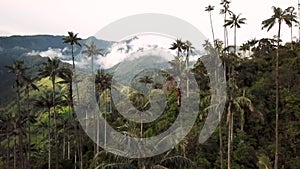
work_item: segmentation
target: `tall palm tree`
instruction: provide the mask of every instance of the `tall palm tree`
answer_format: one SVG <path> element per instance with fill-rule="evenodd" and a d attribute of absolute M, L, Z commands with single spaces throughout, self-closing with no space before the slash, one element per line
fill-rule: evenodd
<path fill-rule="evenodd" d="M 292 7 L 288 7 L 287 9 L 290 13 L 291 20 L 292 18 L 296 24 L 297 22 L 298 24 L 296 13 L 295 11 L 294 13 L 295 9 L 295 8 L 291 6 Z M 290 29 L 291 43 L 291 51 L 293 48 L 293 23 L 291 23 Z"/>
<path fill-rule="evenodd" d="M 244 43 L 240 46 L 240 50 L 243 51 L 243 57 L 247 56 L 246 55 L 246 51 L 250 51 L 250 45 L 248 43 Z"/>
<path fill-rule="evenodd" d="M 173 50 L 177 50 L 177 56 L 179 57 L 182 55 L 180 55 L 182 51 L 183 45 L 184 47 L 184 42 L 180 39 L 176 39 L 175 42 L 172 43 L 170 48 L 169 49 Z"/>
<path fill-rule="evenodd" d="M 220 10 L 220 14 L 224 14 L 224 25 L 226 22 L 227 18 L 227 14 L 231 15 L 232 13 L 231 9 L 230 11 L 229 8 L 230 1 L 224 0 L 222 0 L 220 4 L 223 6 L 223 9 Z M 228 32 L 226 27 L 224 27 L 224 48 L 226 48 L 228 44 Z"/>
<path fill-rule="evenodd" d="M 73 69 L 75 69 L 74 56 L 74 45 L 82 46 L 81 45 L 79 42 L 81 40 L 83 40 L 81 38 L 77 37 L 78 33 L 74 34 L 73 32 L 68 32 L 68 36 L 63 38 L 64 39 L 62 39 L 64 43 L 69 43 L 71 46 L 72 57 Z"/>
<path fill-rule="evenodd" d="M 26 115 L 28 120 L 27 121 L 28 138 L 27 153 L 28 153 L 27 160 L 26 168 L 31 168 L 31 158 L 30 160 L 31 152 L 31 132 L 30 123 L 32 120 L 30 113 L 31 111 L 29 105 L 30 89 L 36 90 L 40 90 L 39 89 L 34 83 L 35 79 L 33 78 L 28 77 L 24 75 L 22 75 L 22 85 L 25 89 L 26 101 L 27 108 L 26 109 Z"/>
<path fill-rule="evenodd" d="M 101 94 L 104 94 L 104 100 L 108 99 L 107 98 L 107 94 L 108 92 L 111 88 L 112 75 L 105 73 L 103 69 L 98 69 L 95 78 L 95 90 L 97 102 L 100 102 Z M 107 136 L 106 137 L 107 131 L 107 122 L 105 119 L 104 130 L 104 146 L 106 146 L 106 142 Z M 97 133 L 97 137 L 93 139 L 97 139 L 97 143 L 100 138 L 99 137 L 99 120 L 97 120 L 97 127 L 95 132 Z M 96 143 L 95 145 L 94 143 L 94 155 L 95 155 L 99 152 L 99 148 Z M 110 103 L 109 111 L 112 111 L 111 105 L 112 103 L 112 99 L 110 98 Z M 107 112 L 104 113 L 104 117 L 106 120 L 106 116 Z M 97 166 L 97 162 L 96 160 L 96 164 Z M 95 114 L 94 116 L 96 116 Z"/>
<path fill-rule="evenodd" d="M 54 143 L 56 151 L 56 169 L 58 169 L 58 151 L 57 134 L 57 125 L 56 118 L 57 120 L 56 104 L 55 100 L 56 96 L 56 92 L 55 94 L 56 88 L 56 78 L 58 75 L 60 71 L 60 66 L 59 66 L 61 61 L 57 58 L 53 58 L 53 59 L 48 58 L 47 62 L 45 63 L 43 63 L 43 67 L 39 70 L 39 76 L 43 78 L 45 77 L 49 77 L 51 81 L 52 85 L 52 97 L 54 118 L 54 139 L 55 143 Z"/>
<path fill-rule="evenodd" d="M 184 44 L 183 47 L 183 48 L 186 52 L 186 72 L 187 70 L 186 79 L 187 79 L 186 86 L 187 91 L 186 91 L 187 93 L 187 97 L 189 97 L 189 76 L 188 78 L 189 73 L 188 75 L 189 69 L 189 57 L 190 51 L 191 53 L 193 49 L 195 49 L 192 45 L 192 43 L 191 42 L 187 40 Z"/>
<path fill-rule="evenodd" d="M 205 12 L 206 10 L 209 14 L 210 20 L 210 22 L 212 34 L 213 45 L 215 42 L 214 31 L 213 27 L 211 11 L 215 10 L 214 9 L 214 6 L 208 5 L 209 6 L 205 7 Z"/>
<path fill-rule="evenodd" d="M 296 17 L 294 14 L 289 12 L 289 8 L 283 10 L 279 7 L 272 6 L 273 11 L 273 15 L 270 18 L 263 21 L 262 22 L 262 29 L 267 28 L 267 32 L 268 31 L 274 26 L 277 21 L 278 23 L 278 28 L 277 41 L 276 60 L 276 68 L 275 73 L 276 73 L 275 77 L 276 93 L 276 102 L 275 100 L 276 108 L 275 107 L 276 114 L 276 119 L 275 124 L 276 122 L 275 133 L 275 156 L 274 169 L 278 169 L 278 134 L 279 108 L 279 49 L 280 45 L 281 29 L 282 22 L 284 22 L 289 26 L 291 27 L 293 22 L 297 22 Z"/>
<path fill-rule="evenodd" d="M 245 89 L 242 96 L 238 96 L 238 88 L 236 78 L 236 73 L 234 70 L 231 75 L 227 83 L 228 87 L 228 97 L 228 104 L 226 109 L 227 115 L 228 134 L 228 138 L 227 143 L 228 144 L 227 151 L 227 163 L 228 167 L 226 168 L 230 169 L 231 167 L 231 157 L 233 138 L 234 124 L 234 115 L 235 113 L 239 113 L 240 117 L 240 128 L 242 132 L 244 128 L 245 116 L 245 112 L 247 109 L 250 113 L 254 114 L 261 119 L 263 118 L 261 114 L 254 111 L 253 105 L 251 100 L 245 96 Z"/>
<path fill-rule="evenodd" d="M 74 55 L 74 45 L 77 45 L 81 47 L 81 44 L 78 42 L 83 39 L 80 38 L 76 36 L 78 36 L 78 33 L 74 34 L 73 32 L 68 32 L 68 36 L 63 38 L 64 39 L 62 39 L 64 43 L 69 43 L 71 46 L 72 58 L 72 62 L 73 74 L 76 78 L 75 70 Z M 79 103 L 79 92 L 78 87 L 76 82 L 76 90 L 78 101 Z"/>
<path fill-rule="evenodd" d="M 240 15 L 242 14 L 236 15 L 233 13 L 229 20 L 226 20 L 224 26 L 225 27 L 230 26 L 230 28 L 234 28 L 234 46 L 235 46 L 234 50 L 235 54 L 237 50 L 236 39 L 236 34 L 237 28 L 240 28 L 241 26 L 241 24 L 245 24 L 246 18 L 240 18 Z"/>
<path fill-rule="evenodd" d="M 21 102 L 20 95 L 21 91 L 20 90 L 22 85 L 21 78 L 25 72 L 28 68 L 24 67 L 23 66 L 24 62 L 19 60 L 13 60 L 13 64 L 10 66 L 5 66 L 8 70 L 9 73 L 14 73 L 16 77 L 16 79 L 14 87 L 16 88 L 17 98 L 17 119 L 20 118 L 21 118 Z M 23 151 L 23 137 L 21 133 L 19 136 L 19 144 L 20 150 L 21 164 L 20 168 L 24 168 Z M 15 145 L 14 146 L 14 169 L 16 169 L 16 157 L 17 159 L 16 152 L 16 133 L 14 136 Z M 14 129 L 17 131 L 19 127 L 20 129 L 22 126 L 16 124 L 17 122 L 16 120 L 14 123 Z"/>
<path fill-rule="evenodd" d="M 82 53 L 88 55 L 86 56 L 91 57 L 91 65 L 92 73 L 94 73 L 93 64 L 94 66 L 94 56 L 99 55 L 103 56 L 103 54 L 101 52 L 104 50 L 102 49 L 97 48 L 93 40 L 90 44 L 91 45 L 84 44 L 84 45 L 86 48 L 86 50 L 83 50 Z"/>

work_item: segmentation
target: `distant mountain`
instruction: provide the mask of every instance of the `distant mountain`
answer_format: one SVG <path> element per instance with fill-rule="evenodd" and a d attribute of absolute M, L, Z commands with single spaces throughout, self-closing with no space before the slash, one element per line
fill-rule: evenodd
<path fill-rule="evenodd" d="M 15 78 L 13 74 L 8 74 L 5 66 L 12 64 L 13 59 L 22 60 L 25 62 L 25 66 L 30 68 L 30 74 L 35 75 L 40 67 L 42 62 L 45 62 L 47 57 L 58 57 L 63 62 L 70 64 L 72 63 L 71 48 L 69 44 L 63 43 L 62 38 L 65 36 L 41 35 L 35 35 L 33 36 L 20 36 L 0 37 L 0 97 L 0 105 L 9 103 L 9 98 L 15 95 L 12 88 Z M 77 68 L 90 71 L 91 67 L 91 58 L 81 53 L 85 48 L 83 44 L 88 44 L 93 40 L 98 48 L 103 49 L 102 56 L 94 56 L 94 67 L 95 69 L 103 68 L 112 74 L 119 67 L 119 63 L 135 55 L 143 55 L 147 51 L 155 50 L 156 51 L 162 51 L 164 57 L 168 57 L 170 61 L 177 52 L 169 49 L 173 39 L 160 36 L 146 35 L 148 36 L 136 36 L 117 42 L 107 41 L 91 37 L 79 41 L 82 46 L 74 46 L 75 62 Z M 148 59 L 144 59 L 142 60 L 137 60 L 125 66 L 123 66 L 121 75 L 126 78 L 132 67 L 142 65 L 146 62 L 151 61 Z M 190 61 L 195 62 L 199 56 L 194 53 L 190 53 Z"/>
<path fill-rule="evenodd" d="M 53 48 L 64 48 L 68 46 L 68 44 L 66 44 L 62 43 L 62 40 L 63 36 L 42 35 L 41 35 L 36 35 L 32 36 L 16 36 L 4 37 L 0 37 L 0 47 L 4 49 L 10 49 L 15 47 L 19 47 L 24 48 L 30 50 L 37 50 L 41 51 L 46 50 L 50 47 Z"/>

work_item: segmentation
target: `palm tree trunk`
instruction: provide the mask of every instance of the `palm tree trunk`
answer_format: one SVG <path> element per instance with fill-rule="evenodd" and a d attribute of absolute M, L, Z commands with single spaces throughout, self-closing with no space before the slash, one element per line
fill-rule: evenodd
<path fill-rule="evenodd" d="M 73 104 L 74 106 L 73 101 L 73 89 L 72 78 L 71 76 L 71 81 L 69 83 L 69 113 L 68 117 L 69 115 L 69 121 L 71 118 L 70 112 L 72 113 L 76 112 L 74 110 Z M 68 128 L 68 133 L 67 148 L 67 159 L 70 160 L 70 131 Z"/>
<path fill-rule="evenodd" d="M 234 26 L 234 51 L 235 55 L 237 51 L 236 36 L 236 26 Z"/>
<path fill-rule="evenodd" d="M 23 137 L 21 132 L 20 132 L 22 130 L 17 130 L 20 131 L 17 133 L 19 133 L 19 147 L 20 151 L 19 149 L 20 153 L 19 151 L 20 159 L 20 168 L 23 169 L 24 167 L 24 161 L 23 154 L 24 156 L 23 149 Z M 17 101 L 18 117 L 21 118 L 21 110 L 20 95 L 20 88 L 19 79 L 19 75 L 17 75 Z M 20 126 L 19 126 L 19 129 L 22 127 Z M 16 128 L 17 129 L 17 125 Z"/>
<path fill-rule="evenodd" d="M 71 45 L 71 50 L 72 54 L 71 52 L 72 56 L 72 63 L 73 69 L 75 69 L 74 56 L 74 45 Z"/>
<path fill-rule="evenodd" d="M 220 162 L 220 169 L 223 169 L 223 147 L 222 130 L 222 111 L 218 109 L 217 109 L 219 117 L 219 146 Z M 215 75 L 216 73 L 217 82 L 220 82 L 220 79 L 223 79 L 219 77 L 224 76 L 224 79 L 226 79 L 225 74 L 225 72 L 222 76 L 219 72 L 219 70 L 222 65 L 219 65 L 215 64 L 216 66 Z M 221 51 L 217 50 L 217 56 L 219 60 L 220 58 L 220 52 Z M 221 98 L 219 97 L 218 96 L 219 100 L 218 98 L 219 103 L 221 102 Z M 221 91 L 217 91 L 219 95 L 219 93 Z M 224 35 L 225 37 L 225 34 Z"/>
<path fill-rule="evenodd" d="M 278 35 L 277 38 L 278 38 L 277 41 L 276 60 L 276 68 L 275 73 L 276 73 L 275 77 L 276 91 L 276 119 L 275 124 L 276 122 L 275 133 L 275 156 L 274 169 L 278 169 L 278 149 L 279 143 L 278 145 L 279 140 L 278 135 L 279 112 L 279 56 L 280 38 L 281 26 L 281 22 L 279 21 Z"/>
<path fill-rule="evenodd" d="M 232 119 L 231 104 L 231 100 L 229 100 L 229 104 L 227 110 L 228 115 L 229 113 L 228 118 L 229 116 L 228 123 L 228 138 L 227 142 L 228 146 L 227 151 L 228 169 L 231 169 L 231 146 L 232 142 L 231 140 L 232 132 L 231 134 L 232 130 L 231 128 L 232 126 L 232 121 L 231 117 Z"/>
<path fill-rule="evenodd" d="M 211 29 L 212 33 L 213 41 L 213 46 L 215 46 L 215 41 L 214 32 L 213 25 L 212 21 L 211 12 L 209 12 L 210 20 Z"/>
<path fill-rule="evenodd" d="M 83 143 L 82 145 L 83 137 L 80 133 L 79 147 L 81 149 L 79 150 L 80 152 L 79 151 L 80 163 L 80 169 L 83 169 L 83 145 L 82 147 Z"/>
<path fill-rule="evenodd" d="M 63 157 L 62 155 L 63 161 L 65 159 L 66 145 L 66 140 L 65 127 L 65 123 L 63 126 L 63 132 L 64 130 L 63 135 L 63 147 L 62 145 L 63 149 L 62 151 Z"/>
<path fill-rule="evenodd" d="M 48 169 L 51 169 L 51 125 L 50 127 L 51 123 L 50 124 L 51 120 L 51 116 L 50 107 L 48 110 L 48 130 L 49 128 L 48 135 Z"/>
<path fill-rule="evenodd" d="M 6 169 L 9 169 L 10 164 L 9 166 L 10 160 L 9 161 L 10 157 L 10 139 L 9 134 L 8 127 L 6 127 L 6 137 L 7 141 L 6 156 Z"/>
<path fill-rule="evenodd" d="M 186 69 L 187 73 L 186 76 L 187 80 L 186 85 L 187 93 L 187 97 L 189 97 L 189 79 L 188 75 L 189 71 L 189 50 L 187 50 L 186 63 Z"/>
<path fill-rule="evenodd" d="M 228 28 L 224 27 L 224 48 L 226 48 L 228 43 L 227 40 L 227 29 Z M 224 19 L 224 25 L 226 23 L 227 13 L 225 10 Z"/>
<path fill-rule="evenodd" d="M 233 141 L 233 122 L 234 124 L 233 117 L 233 111 L 231 114 L 231 123 L 230 121 L 231 127 L 230 126 L 231 130 L 230 135 L 231 133 L 230 137 L 230 141 L 232 145 Z"/>
<path fill-rule="evenodd" d="M 58 150 L 57 135 L 57 120 L 56 122 L 57 115 L 56 110 L 55 95 L 55 77 L 53 77 L 52 80 L 52 94 L 53 104 L 54 120 L 54 139 L 55 145 L 54 143 L 55 147 L 56 154 L 55 163 L 55 168 L 58 169 L 58 163 L 59 157 L 58 157 L 59 155 Z"/>
<path fill-rule="evenodd" d="M 69 156 L 71 155 L 70 148 L 70 137 L 67 144 L 68 149 L 66 150 L 68 151 L 67 154 L 67 158 L 69 161 L 71 157 Z"/>
<path fill-rule="evenodd" d="M 26 166 L 27 169 L 27 165 L 29 169 L 31 168 L 31 158 L 30 160 L 31 152 L 31 133 L 30 124 L 30 120 L 28 120 L 28 125 L 27 123 L 28 127 L 28 151 L 27 149 L 28 153 L 27 163 L 28 163 Z M 27 117 L 30 118 L 29 102 L 29 88 L 25 89 L 28 91 L 26 91 L 27 95 L 27 104 L 26 102 L 27 106 Z"/>
<path fill-rule="evenodd" d="M 219 111 L 219 146 L 220 160 L 220 168 L 223 169 L 223 147 L 222 132 L 222 122 L 221 115 L 221 111 Z"/>
<path fill-rule="evenodd" d="M 227 159 L 228 167 L 226 168 L 230 169 L 231 167 L 231 140 L 230 142 L 231 128 L 230 121 L 229 119 L 228 126 L 228 141 L 227 139 L 228 143 L 227 141 L 228 146 L 227 151 Z"/>
<path fill-rule="evenodd" d="M 17 168 L 16 165 L 17 167 L 16 163 L 17 159 L 16 148 L 17 141 L 16 140 L 16 134 L 14 134 L 14 164 L 12 165 L 14 165 L 13 169 L 17 169 Z M 14 129 L 16 129 L 16 124 L 14 124 Z"/>
<path fill-rule="evenodd" d="M 293 27 L 292 26 L 294 25 L 291 25 L 290 35 L 291 37 L 291 50 L 293 50 Z"/>
<path fill-rule="evenodd" d="M 94 70 L 93 65 L 94 65 L 93 56 L 91 56 L 91 62 L 92 66 L 91 64 L 92 74 L 94 74 Z"/>

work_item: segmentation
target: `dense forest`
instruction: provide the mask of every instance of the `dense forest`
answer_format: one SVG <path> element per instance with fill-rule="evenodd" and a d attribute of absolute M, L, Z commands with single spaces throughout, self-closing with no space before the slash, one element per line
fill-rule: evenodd
<path fill-rule="evenodd" d="M 173 60 L 169 62 L 170 68 L 167 72 L 148 72 L 140 73 L 132 83 L 132 86 L 120 86 L 121 90 L 125 91 L 133 106 L 140 112 L 145 112 L 151 105 L 149 98 L 153 96 L 149 91 L 153 89 L 162 90 L 166 96 L 164 113 L 154 121 L 144 124 L 127 120 L 118 111 L 117 106 L 111 96 L 113 72 L 91 66 L 91 70 L 94 74 L 95 92 L 95 97 L 102 113 L 108 124 L 102 124 L 94 123 L 85 125 L 95 127 L 95 132 L 106 131 L 106 125 L 114 126 L 115 130 L 130 136 L 143 138 L 154 136 L 168 129 L 179 115 L 180 107 L 186 101 L 182 95 L 198 95 L 201 99 L 195 101 L 199 106 L 199 112 L 189 112 L 198 114 L 195 124 L 187 136 L 172 149 L 162 154 L 145 158 L 128 158 L 109 153 L 95 143 L 85 132 L 80 122 L 82 117 L 77 117 L 74 106 L 80 100 L 85 100 L 87 108 L 90 101 L 86 98 L 80 98 L 85 91 L 78 91 L 77 85 L 85 86 L 84 81 L 74 81 L 76 65 L 74 59 L 76 54 L 73 50 L 80 45 L 83 49 L 81 53 L 91 58 L 91 65 L 94 65 L 94 56 L 103 55 L 103 50 L 92 41 L 81 44 L 82 40 L 76 33 L 68 32 L 68 36 L 60 37 L 62 45 L 71 47 L 72 64 L 68 64 L 55 57 L 41 59 L 42 63 L 33 65 L 21 59 L 16 59 L 9 65 L 5 65 L 5 69 L 9 74 L 13 99 L 7 104 L 2 104 L 0 110 L 0 168 L 7 169 L 69 169 L 73 168 L 88 169 L 104 168 L 109 169 L 135 169 L 220 168 L 233 168 L 242 169 L 251 168 L 268 169 L 273 168 L 300 169 L 300 41 L 281 42 L 281 35 L 291 33 L 281 31 L 281 27 L 284 23 L 292 29 L 297 22 L 297 18 L 293 7 L 282 9 L 278 7 L 272 7 L 273 15 L 265 18 L 262 22 L 262 32 L 277 28 L 278 36 L 246 40 L 240 47 L 236 43 L 237 29 L 241 29 L 247 20 L 231 11 L 229 1 L 223 0 L 221 14 L 224 18 L 224 39 L 215 38 L 212 19 L 210 16 L 212 35 L 211 41 L 207 40 L 202 44 L 207 54 L 200 57 L 196 63 L 191 66 L 189 58 L 194 49 L 193 44 L 187 40 L 181 40 L 179 36 L 170 46 L 170 50 L 176 51 Z M 226 80 L 226 98 L 221 98 L 219 103 L 224 102 L 225 108 L 221 110 L 210 104 L 214 92 L 203 59 L 213 63 L 212 55 L 221 60 L 221 64 L 215 64 L 216 69 L 224 68 L 224 74 L 219 74 L 216 70 L 217 78 L 222 78 Z M 219 110 L 219 124 L 211 136 L 203 143 L 199 143 L 199 134 L 209 113 L 209 109 Z M 189 77 L 185 72 L 191 72 L 198 85 L 198 90 L 189 89 Z M 214 6 L 209 5 L 205 10 L 211 14 L 214 10 Z M 172 73 L 179 75 L 180 82 L 172 77 Z M 95 138 L 99 142 L 110 142 L 105 139 Z M 228 29 L 234 29 L 233 35 L 228 35 Z M 228 36 L 233 36 L 234 42 L 228 42 Z M 186 93 L 180 92 L 180 88 L 186 89 Z M 182 130 L 185 126 L 179 126 Z M 4 101 L 9 99 L 0 98 Z"/>

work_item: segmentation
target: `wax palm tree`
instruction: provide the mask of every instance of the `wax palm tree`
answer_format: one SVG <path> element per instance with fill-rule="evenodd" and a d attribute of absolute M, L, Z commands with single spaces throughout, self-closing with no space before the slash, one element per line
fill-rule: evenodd
<path fill-rule="evenodd" d="M 276 93 L 276 98 L 275 105 L 276 103 L 275 109 L 276 113 L 276 117 L 275 124 L 276 122 L 275 133 L 275 156 L 274 169 L 278 169 L 278 142 L 279 140 L 278 135 L 278 131 L 279 123 L 278 125 L 279 117 L 279 53 L 281 29 L 282 22 L 284 22 L 289 26 L 291 27 L 293 22 L 297 22 L 296 17 L 292 12 L 292 14 L 289 12 L 290 8 L 283 10 L 279 7 L 272 6 L 273 12 L 273 14 L 270 18 L 263 21 L 262 22 L 262 29 L 267 28 L 267 32 L 268 31 L 274 26 L 277 21 L 278 23 L 278 28 L 277 41 L 276 60 L 276 68 L 275 73 L 276 73 L 275 77 Z"/>
<path fill-rule="evenodd" d="M 43 78 L 45 77 L 49 77 L 51 81 L 52 85 L 52 99 L 53 103 L 54 121 L 54 139 L 55 143 L 54 143 L 56 151 L 56 169 L 58 169 L 58 152 L 57 133 L 57 123 L 56 121 L 57 117 L 56 104 L 55 100 L 56 96 L 55 90 L 56 92 L 56 78 L 61 70 L 60 71 L 60 66 L 59 66 L 61 61 L 57 58 L 53 58 L 53 59 L 48 58 L 47 62 L 45 63 L 43 63 L 43 67 L 39 70 L 39 76 Z"/>
<path fill-rule="evenodd" d="M 250 51 L 250 45 L 248 43 L 244 43 L 240 46 L 240 50 L 243 51 L 243 55 L 245 58 L 246 54 L 246 51 Z"/>
<path fill-rule="evenodd" d="M 14 73 L 16 77 L 16 79 L 14 87 L 16 88 L 17 98 L 17 118 L 15 119 L 21 118 L 21 101 L 20 96 L 21 92 L 20 90 L 22 86 L 21 81 L 21 76 L 23 76 L 25 72 L 28 68 L 24 67 L 24 62 L 19 60 L 13 60 L 13 64 L 10 66 L 5 66 L 8 70 L 9 73 Z M 23 137 L 21 133 L 19 136 L 19 144 L 20 150 L 21 164 L 20 168 L 24 168 L 23 151 Z M 14 148 L 14 169 L 16 169 L 16 149 L 15 144 Z M 16 125 L 17 121 L 15 121 L 14 126 L 16 131 L 22 127 L 21 125 Z M 16 144 L 16 136 L 15 134 L 14 139 L 14 140 Z"/>
<path fill-rule="evenodd" d="M 236 15 L 233 13 L 229 20 L 226 20 L 224 26 L 225 27 L 230 26 L 230 28 L 234 28 L 234 46 L 235 46 L 234 50 L 235 54 L 237 50 L 236 39 L 236 34 L 237 28 L 240 28 L 241 26 L 241 24 L 245 24 L 246 18 L 240 18 L 241 14 L 237 15 Z"/>
<path fill-rule="evenodd" d="M 22 75 L 22 85 L 24 88 L 24 90 L 26 98 L 26 104 L 27 106 L 26 111 L 26 115 L 28 120 L 27 121 L 28 138 L 27 153 L 28 153 L 27 160 L 28 160 L 27 163 L 28 166 L 25 167 L 31 168 L 31 158 L 30 160 L 31 152 L 31 133 L 30 122 L 33 121 L 33 120 L 30 114 L 31 111 L 29 105 L 30 89 L 36 90 L 38 91 L 39 89 L 34 83 L 36 79 L 35 78 L 31 78 L 24 75 Z"/>
<path fill-rule="evenodd" d="M 68 32 L 68 36 L 63 38 L 64 39 L 62 39 L 64 43 L 69 43 L 71 46 L 72 57 L 73 69 L 75 69 L 74 56 L 74 45 L 82 46 L 81 45 L 79 42 L 81 39 L 82 38 L 77 37 L 78 33 L 74 34 L 73 32 Z"/>
<path fill-rule="evenodd" d="M 215 42 L 214 31 L 213 27 L 211 11 L 215 10 L 214 9 L 214 6 L 208 5 L 209 6 L 205 7 L 205 12 L 206 10 L 209 14 L 211 28 L 212 34 L 212 38 L 213 42 L 212 40 L 213 44 Z"/>
<path fill-rule="evenodd" d="M 243 95 L 244 96 L 236 97 L 238 88 L 236 84 L 236 81 L 234 76 L 233 76 L 229 79 L 228 84 L 228 103 L 226 111 L 227 111 L 227 120 L 228 130 L 228 134 L 227 145 L 228 143 L 227 152 L 227 161 L 228 169 L 232 168 L 231 167 L 231 157 L 233 138 L 233 126 L 234 121 L 233 116 L 234 118 L 234 113 L 239 113 L 241 121 L 240 122 L 241 130 L 243 130 L 244 124 L 244 119 L 245 109 L 247 109 L 251 111 L 249 112 L 254 112 L 253 106 L 251 100 Z"/>
<path fill-rule="evenodd" d="M 93 64 L 94 66 L 94 56 L 99 55 L 103 56 L 102 51 L 104 50 L 102 49 L 97 48 L 93 40 L 90 44 L 91 45 L 84 44 L 84 45 L 86 48 L 86 50 L 83 50 L 82 53 L 88 55 L 86 56 L 91 57 L 91 65 L 92 73 L 94 73 Z"/>
<path fill-rule="evenodd" d="M 220 10 L 220 14 L 223 14 L 224 16 L 224 25 L 226 22 L 227 18 L 227 14 L 231 15 L 232 13 L 231 9 L 230 11 L 229 8 L 230 1 L 224 0 L 222 0 L 220 4 L 223 6 L 223 9 Z M 227 29 L 228 28 L 224 27 L 224 48 L 226 48 L 228 44 L 228 34 Z"/>
<path fill-rule="evenodd" d="M 107 92 L 108 94 L 111 88 L 112 79 L 112 75 L 107 73 L 105 73 L 103 69 L 98 69 L 96 74 L 95 77 L 95 88 L 96 98 L 97 102 L 100 102 L 101 94 L 104 94 L 104 100 L 108 99 L 107 98 Z M 107 121 L 105 120 L 104 129 L 104 146 L 106 146 L 106 138 L 107 138 L 106 134 L 107 134 L 106 130 L 107 125 Z M 100 124 L 99 120 L 96 120 L 97 124 L 97 127 L 95 132 L 97 133 L 97 137 L 93 139 L 97 139 L 97 143 L 100 138 L 99 137 L 99 122 Z M 94 143 L 94 155 L 95 155 L 99 152 L 99 148 L 96 143 L 95 145 Z M 111 105 L 112 103 L 111 97 L 109 105 L 110 103 L 109 111 L 112 111 Z M 104 118 L 106 119 L 106 116 L 107 112 L 104 113 Z M 97 161 L 96 164 L 94 165 L 97 165 Z M 112 96 L 108 96 L 110 97 Z M 95 114 L 94 116 L 96 116 Z M 107 111 L 107 108 L 106 109 Z"/>
<path fill-rule="evenodd" d="M 258 39 L 257 41 L 254 37 L 253 39 L 247 40 L 247 42 L 245 43 L 248 47 L 249 45 L 249 57 L 251 53 L 252 51 L 253 53 L 253 48 L 254 50 L 256 43 L 257 45 Z"/>
<path fill-rule="evenodd" d="M 172 43 L 170 48 L 169 49 L 173 50 L 177 50 L 177 56 L 179 57 L 182 55 L 180 55 L 182 51 L 183 45 L 184 47 L 184 42 L 180 39 L 176 39 L 176 41 Z"/>
<path fill-rule="evenodd" d="M 186 86 L 187 92 L 186 90 L 187 94 L 187 97 L 189 97 L 189 76 L 188 78 L 189 72 L 188 74 L 189 70 L 189 55 L 195 48 L 193 47 L 191 42 L 187 40 L 184 44 L 183 47 L 184 51 L 185 49 L 186 55 L 186 71 L 187 71 L 186 76 L 187 82 L 186 81 Z"/>
<path fill-rule="evenodd" d="M 95 89 L 97 93 L 102 93 L 104 90 L 109 89 L 110 89 L 111 85 L 112 75 L 107 73 L 102 69 L 98 69 L 95 77 Z"/>
<path fill-rule="evenodd" d="M 285 10 L 289 11 L 291 19 L 292 20 L 294 20 L 289 27 L 290 27 L 291 44 L 291 51 L 293 48 L 293 22 L 298 23 L 297 18 L 297 13 L 293 11 L 295 11 L 295 9 L 292 5 L 291 7 L 289 7 Z"/>

